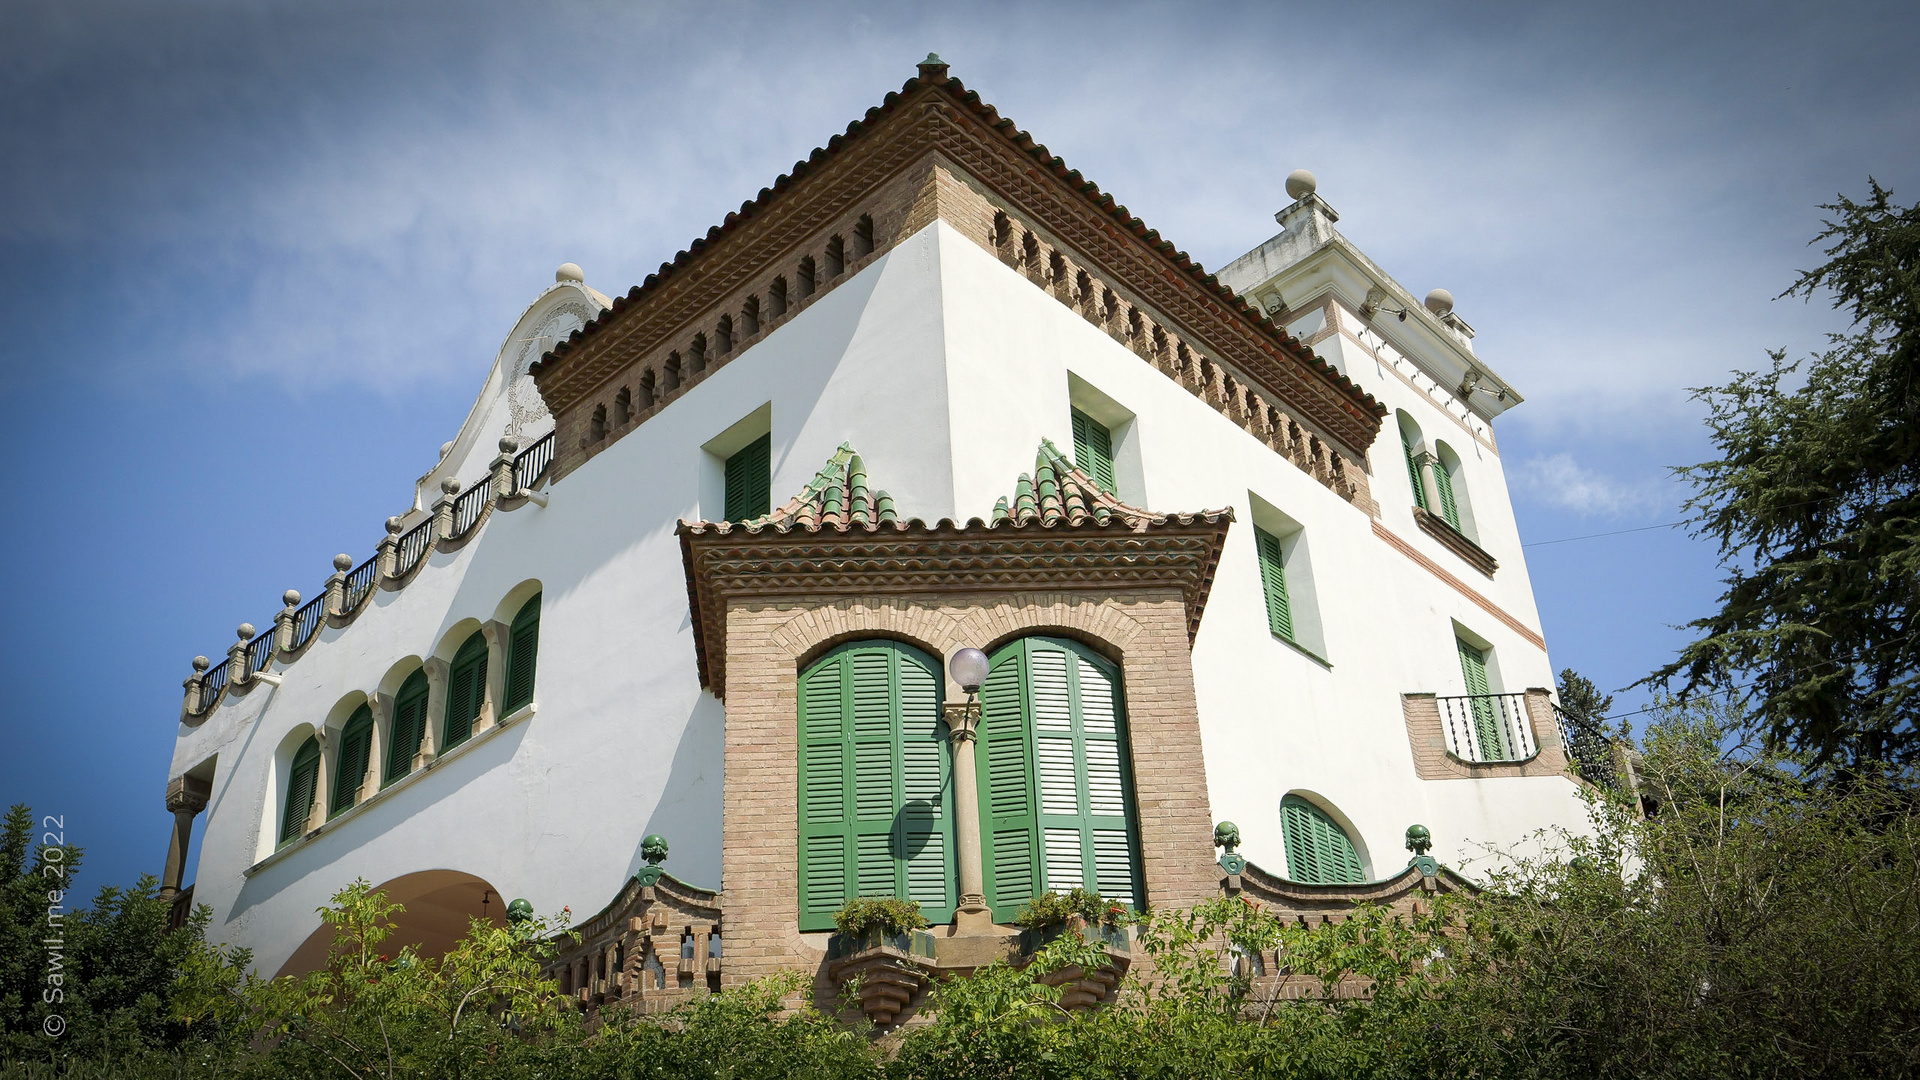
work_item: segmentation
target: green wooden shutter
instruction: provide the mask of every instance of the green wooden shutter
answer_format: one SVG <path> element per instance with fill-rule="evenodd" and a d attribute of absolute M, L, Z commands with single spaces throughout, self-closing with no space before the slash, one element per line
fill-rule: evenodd
<path fill-rule="evenodd" d="M 505 700 L 499 718 L 504 719 L 533 701 L 534 692 L 542 595 L 537 593 L 523 605 L 511 624 L 507 654 L 507 676 L 505 682 Z"/>
<path fill-rule="evenodd" d="M 317 738 L 311 736 L 298 749 L 291 762 L 278 843 L 281 847 L 303 836 L 315 800 L 320 758 L 320 748 Z"/>
<path fill-rule="evenodd" d="M 1411 441 L 1403 428 L 1401 434 L 1404 457 L 1408 471 L 1413 493 L 1414 505 L 1422 509 L 1431 509 L 1427 504 L 1427 498 L 1420 474 L 1420 468 Z"/>
<path fill-rule="evenodd" d="M 1106 427 L 1077 409 L 1073 409 L 1071 416 L 1075 463 L 1078 468 L 1093 478 L 1102 490 L 1111 494 L 1114 490 L 1113 457 L 1111 433 Z"/>
<path fill-rule="evenodd" d="M 941 715 L 938 665 L 919 651 L 895 642 L 862 642 L 842 646 L 811 666 L 801 679 L 799 698 L 799 883 L 801 930 L 831 929 L 833 913 L 848 896 L 896 896 L 919 900 L 930 921 L 949 921 L 956 903 L 947 747 Z"/>
<path fill-rule="evenodd" d="M 373 730 L 373 718 L 370 708 L 363 704 L 351 716 L 342 730 L 339 749 L 335 764 L 334 788 L 329 809 L 329 818 L 336 816 L 355 806 L 368 768 Z"/>
<path fill-rule="evenodd" d="M 747 521 L 766 515 L 770 510 L 770 434 L 762 436 L 727 459 L 725 469 L 725 514 L 728 521 Z"/>
<path fill-rule="evenodd" d="M 1275 536 L 1256 527 L 1254 531 L 1271 633 L 1292 641 L 1294 636 L 1280 540 Z"/>
<path fill-rule="evenodd" d="M 1447 524 L 1460 532 L 1460 519 L 1450 474 L 1443 460 L 1436 456 L 1432 464 L 1432 469 L 1441 503 L 1441 513 Z"/>
<path fill-rule="evenodd" d="M 1504 742 L 1495 704 L 1488 696 L 1491 692 L 1486 655 L 1483 651 L 1456 636 L 1456 645 L 1468 695 L 1476 695 L 1469 703 L 1480 751 L 1480 760 L 1505 760 L 1510 756 Z"/>
<path fill-rule="evenodd" d="M 977 737 L 979 800 L 982 812 L 984 890 L 994 921 L 1005 923 L 1035 894 L 1039 882 L 1037 821 L 1025 705 L 1025 651 L 1017 642 L 1000 650 L 980 691 L 981 721 Z"/>
<path fill-rule="evenodd" d="M 1294 881 L 1315 884 L 1359 883 L 1364 880 L 1364 872 L 1355 847 L 1346 832 L 1321 808 L 1297 795 L 1287 795 L 1282 802 L 1283 839 L 1288 862 L 1289 876 Z"/>
<path fill-rule="evenodd" d="M 484 703 L 488 656 L 488 647 L 482 632 L 476 631 L 462 645 L 450 665 L 446 709 L 443 726 L 444 738 L 440 749 L 451 749 L 467 740 Z"/>
<path fill-rule="evenodd" d="M 402 685 L 395 700 L 383 785 L 390 784 L 410 773 L 414 756 L 418 753 L 426 728 L 429 688 L 425 672 L 421 670 L 413 673 Z"/>

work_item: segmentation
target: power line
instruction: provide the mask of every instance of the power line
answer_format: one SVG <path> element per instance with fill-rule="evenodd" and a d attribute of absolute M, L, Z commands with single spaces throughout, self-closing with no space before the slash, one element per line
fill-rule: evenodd
<path fill-rule="evenodd" d="M 1523 548 L 1552 545 L 1582 540 L 1676 527 L 1686 524 L 1685 520 L 1674 522 L 1556 539 L 1522 544 Z"/>

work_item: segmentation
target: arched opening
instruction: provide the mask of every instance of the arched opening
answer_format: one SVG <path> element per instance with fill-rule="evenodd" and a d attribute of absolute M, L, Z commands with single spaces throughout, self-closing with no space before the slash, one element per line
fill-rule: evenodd
<path fill-rule="evenodd" d="M 1477 539 L 1477 531 L 1471 509 L 1471 501 L 1461 458 L 1447 443 L 1436 441 L 1433 468 L 1435 484 L 1441 501 L 1440 512 L 1450 526 L 1469 539 Z"/>
<path fill-rule="evenodd" d="M 1364 856 L 1346 826 L 1330 809 L 1298 792 L 1285 795 L 1281 804 L 1281 824 L 1290 880 L 1310 884 L 1341 884 L 1364 883 L 1367 879 Z"/>
<path fill-rule="evenodd" d="M 444 868 L 401 875 L 377 887 L 405 909 L 394 916 L 396 928 L 382 944 L 382 951 L 391 956 L 406 945 L 414 945 L 420 957 L 439 959 L 468 933 L 471 919 L 479 918 L 495 926 L 504 927 L 506 901 L 488 881 L 473 875 Z M 323 923 L 310 934 L 279 969 L 278 976 L 301 976 L 324 967 L 334 938 L 332 928 Z"/>
<path fill-rule="evenodd" d="M 1091 648 L 1071 639 L 1030 635 L 995 649 L 990 673 L 980 692 L 979 777 L 986 898 L 995 922 L 1007 922 L 1033 895 L 1082 887 L 1128 906 L 1143 905 L 1137 824 L 1120 668 Z"/>
<path fill-rule="evenodd" d="M 1396 414 L 1397 426 L 1400 436 L 1405 464 L 1411 488 L 1413 506 L 1431 512 L 1421 473 L 1420 455 L 1424 453 L 1424 441 L 1418 424 L 1403 410 Z"/>
<path fill-rule="evenodd" d="M 871 254 L 874 249 L 874 224 L 871 216 L 863 214 L 857 221 L 854 228 L 854 256 L 858 258 Z"/>

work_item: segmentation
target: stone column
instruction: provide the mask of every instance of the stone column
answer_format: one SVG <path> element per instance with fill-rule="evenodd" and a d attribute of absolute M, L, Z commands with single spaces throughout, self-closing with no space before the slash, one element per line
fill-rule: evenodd
<path fill-rule="evenodd" d="M 979 721 L 978 701 L 971 698 L 965 704 L 949 704 L 944 707 L 944 718 L 949 730 L 953 759 L 955 836 L 960 903 L 956 911 L 955 932 L 987 931 L 991 926 L 991 918 L 984 897 L 982 843 L 976 769 L 977 728 Z"/>
<path fill-rule="evenodd" d="M 301 594 L 294 590 L 287 590 L 283 595 L 283 609 L 274 615 L 275 627 L 275 652 L 282 655 L 291 652 L 293 648 L 294 616 L 301 602 Z"/>
<path fill-rule="evenodd" d="M 452 537 L 454 526 L 454 506 L 460 491 L 460 485 L 457 477 L 447 476 L 440 483 L 442 497 L 434 503 L 433 511 L 435 522 L 434 535 L 438 542 L 445 543 Z"/>
<path fill-rule="evenodd" d="M 376 572 L 379 580 L 385 582 L 391 581 L 396 577 L 398 540 L 404 529 L 404 523 L 401 517 L 395 516 L 387 519 L 385 523 L 386 534 L 377 545 L 378 562 Z"/>
<path fill-rule="evenodd" d="M 473 726 L 475 735 L 505 719 L 501 706 L 505 699 L 505 683 L 510 625 L 489 619 L 481 628 L 487 645 L 487 667 L 482 706 Z"/>
<path fill-rule="evenodd" d="M 328 615 L 337 617 L 345 615 L 345 585 L 347 574 L 353 566 L 353 558 L 344 552 L 334 556 L 333 563 L 336 572 L 330 576 L 326 585 L 327 594 L 326 609 Z"/>
<path fill-rule="evenodd" d="M 1415 459 L 1418 469 L 1426 506 L 1430 514 L 1444 522 L 1444 506 L 1434 474 L 1434 470 L 1440 467 L 1437 457 L 1422 446 L 1415 454 Z"/>
<path fill-rule="evenodd" d="M 210 781 L 183 775 L 171 782 L 166 793 L 166 807 L 174 818 L 174 828 L 163 871 L 159 895 L 161 900 L 171 902 L 179 895 L 194 817 L 206 806 L 210 792 Z"/>
<path fill-rule="evenodd" d="M 510 497 L 515 493 L 516 487 L 513 469 L 514 456 L 519 448 L 518 438 L 510 434 L 504 434 L 498 442 L 500 453 L 489 466 L 493 481 L 493 498 L 497 501 Z"/>
<path fill-rule="evenodd" d="M 437 734 L 445 719 L 450 666 L 447 661 L 436 657 L 427 659 L 423 665 L 429 684 L 428 709 L 421 746 L 416 756 L 413 767 L 417 771 L 432 763 L 437 755 Z"/>
<path fill-rule="evenodd" d="M 194 657 L 192 663 L 194 674 L 184 681 L 183 722 L 187 716 L 199 715 L 202 711 L 202 703 L 206 674 L 212 664 L 209 658 L 203 655 Z"/>
<path fill-rule="evenodd" d="M 247 685 L 251 680 L 246 661 L 247 645 L 255 635 L 255 627 L 249 623 L 242 623 L 235 629 L 238 639 L 237 643 L 229 648 L 229 665 L 227 669 L 227 680 L 229 685 L 238 686 Z"/>
<path fill-rule="evenodd" d="M 330 799 L 332 763 L 330 750 L 332 742 L 331 733 L 323 728 L 314 734 L 319 744 L 320 753 L 316 768 L 315 795 L 306 824 L 302 831 L 303 835 L 311 833 L 326 823 Z"/>
<path fill-rule="evenodd" d="M 368 755 L 369 764 L 356 805 L 379 794 L 384 778 L 386 748 L 385 743 L 390 737 L 393 699 L 391 695 L 375 693 L 368 696 L 368 705 L 374 721 L 372 729 Z"/>

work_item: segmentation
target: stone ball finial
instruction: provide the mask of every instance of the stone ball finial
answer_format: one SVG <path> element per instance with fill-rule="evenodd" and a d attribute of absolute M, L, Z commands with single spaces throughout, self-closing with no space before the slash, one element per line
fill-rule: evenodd
<path fill-rule="evenodd" d="M 1297 169 L 1288 174 L 1285 181 L 1285 190 L 1289 197 L 1297 201 L 1317 191 L 1317 179 L 1311 171 L 1304 169 Z"/>
<path fill-rule="evenodd" d="M 286 608 L 296 608 L 300 603 L 302 598 L 300 593 L 296 590 L 289 589 L 283 593 L 283 603 Z"/>
<path fill-rule="evenodd" d="M 460 482 L 457 477 L 452 476 L 444 477 L 440 484 L 441 491 L 449 496 L 458 494 L 461 489 Z"/>
<path fill-rule="evenodd" d="M 642 857 L 650 865 L 656 865 L 666 859 L 668 855 L 668 844 L 664 836 L 657 834 L 648 834 L 642 840 Z"/>
<path fill-rule="evenodd" d="M 256 635 L 256 628 L 250 623 L 242 622 L 236 629 L 236 633 L 239 640 L 243 642 L 251 640 Z"/>
<path fill-rule="evenodd" d="M 1438 316 L 1448 315 L 1454 308 L 1454 299 L 1450 291 L 1442 288 L 1436 288 L 1428 293 L 1424 301 L 1424 305 L 1429 311 Z"/>
<path fill-rule="evenodd" d="M 1236 824 L 1229 821 L 1222 821 L 1215 827 L 1213 839 L 1214 846 L 1223 848 L 1227 854 L 1233 854 L 1235 850 L 1242 840 L 1239 828 Z"/>
<path fill-rule="evenodd" d="M 555 282 L 583 282 L 584 278 L 582 267 L 574 263 L 568 262 L 560 265 L 555 272 Z"/>
<path fill-rule="evenodd" d="M 439 455 L 443 460 L 454 446 L 454 441 L 447 441 L 442 444 L 439 449 Z"/>
<path fill-rule="evenodd" d="M 533 905 L 526 898 L 516 898 L 508 904 L 506 914 L 507 921 L 511 924 L 520 924 L 530 921 L 534 916 Z"/>
<path fill-rule="evenodd" d="M 501 453 L 506 454 L 513 454 L 519 447 L 519 441 L 517 437 L 511 434 L 505 434 L 499 440 L 498 445 Z"/>
<path fill-rule="evenodd" d="M 210 668 L 210 661 L 208 657 L 201 655 L 193 658 L 191 665 L 196 672 L 204 672 Z"/>
<path fill-rule="evenodd" d="M 345 553 L 340 553 L 335 556 L 333 560 L 333 565 L 336 570 L 343 573 L 351 569 L 353 565 L 353 560 L 351 556 Z"/>
<path fill-rule="evenodd" d="M 1432 847 L 1432 837 L 1429 829 L 1423 825 L 1413 824 L 1406 831 L 1406 848 L 1417 856 L 1424 856 Z"/>
<path fill-rule="evenodd" d="M 396 536 L 404 530 L 404 519 L 400 516 L 392 516 L 387 519 L 385 523 L 385 528 L 388 533 Z"/>

